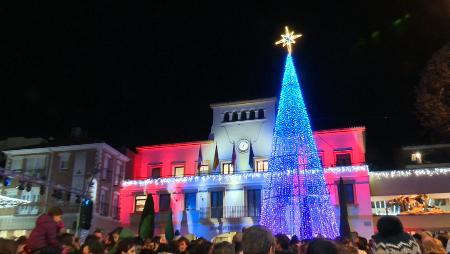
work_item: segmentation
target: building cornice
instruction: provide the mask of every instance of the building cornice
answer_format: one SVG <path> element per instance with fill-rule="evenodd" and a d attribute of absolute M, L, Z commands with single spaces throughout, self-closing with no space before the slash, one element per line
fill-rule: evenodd
<path fill-rule="evenodd" d="M 141 150 L 150 150 L 159 149 L 179 147 L 196 146 L 207 144 L 212 144 L 215 142 L 212 140 L 207 140 L 203 141 L 197 141 L 189 142 L 175 143 L 161 144 L 145 146 L 138 147 L 136 148 L 138 151 Z"/>
<path fill-rule="evenodd" d="M 240 106 L 247 105 L 264 103 L 269 102 L 275 103 L 277 102 L 277 98 L 275 97 L 271 97 L 269 98 L 265 98 L 250 100 L 246 100 L 230 102 L 216 103 L 210 104 L 210 108 L 214 109 L 215 108 L 225 107 L 236 106 Z"/>
<path fill-rule="evenodd" d="M 2 151 L 8 156 L 21 155 L 36 154 L 40 153 L 61 152 L 66 152 L 82 150 L 87 150 L 91 149 L 104 150 L 108 151 L 111 154 L 118 157 L 122 160 L 127 162 L 131 160 L 130 159 L 109 145 L 105 143 L 94 143 L 90 144 L 75 145 L 61 146 L 37 148 L 22 149 Z"/>

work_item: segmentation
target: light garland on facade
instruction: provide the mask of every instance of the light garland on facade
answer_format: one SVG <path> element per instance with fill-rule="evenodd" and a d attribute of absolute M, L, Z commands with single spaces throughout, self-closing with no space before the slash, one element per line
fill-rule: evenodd
<path fill-rule="evenodd" d="M 426 168 L 422 169 L 401 170 L 383 171 L 373 171 L 369 173 L 369 177 L 374 177 L 378 179 L 387 178 L 402 178 L 414 176 L 417 177 L 421 177 L 425 176 L 429 177 L 439 175 L 450 175 L 450 168 Z"/>
<path fill-rule="evenodd" d="M 273 176 L 276 177 L 281 177 L 287 175 L 292 174 L 292 170 L 288 170 L 283 172 L 255 172 L 238 174 L 226 175 L 215 175 L 193 176 L 178 177 L 164 178 L 153 179 L 139 180 L 127 180 L 122 183 L 122 187 L 127 187 L 138 186 L 140 187 L 152 185 L 168 185 L 180 183 L 194 183 L 192 184 L 211 183 L 226 184 L 234 182 L 245 181 L 256 179 L 268 179 Z M 328 168 L 324 169 L 325 173 L 339 174 L 357 172 L 368 172 L 368 168 L 366 164 L 361 166 L 352 166 L 338 167 Z"/>
<path fill-rule="evenodd" d="M 257 179 L 269 179 L 271 176 L 280 177 L 291 174 L 291 169 L 284 172 L 255 172 L 229 175 L 216 175 L 194 176 L 178 177 L 164 178 L 140 180 L 131 180 L 123 181 L 122 187 L 134 187 L 132 186 L 140 187 L 152 185 L 164 186 L 179 183 L 190 183 L 194 184 L 207 183 L 228 184 L 233 182 L 246 181 Z M 374 177 L 378 179 L 387 178 L 409 177 L 413 176 L 417 177 L 421 177 L 425 176 L 429 177 L 439 175 L 450 175 L 450 168 L 434 168 L 416 169 L 408 170 L 402 169 L 386 171 L 373 171 L 369 172 L 367 165 L 363 165 L 359 166 L 350 166 L 338 167 L 324 168 L 324 174 L 334 174 L 339 175 L 347 173 L 349 174 L 354 173 L 367 173 L 370 177 Z"/>
<path fill-rule="evenodd" d="M 0 208 L 10 208 L 15 207 L 17 206 L 31 203 L 31 201 L 20 199 L 8 197 L 6 196 L 0 195 Z"/>

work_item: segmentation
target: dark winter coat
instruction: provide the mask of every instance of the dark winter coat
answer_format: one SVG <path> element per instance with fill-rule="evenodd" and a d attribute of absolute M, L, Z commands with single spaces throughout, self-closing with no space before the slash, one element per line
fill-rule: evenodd
<path fill-rule="evenodd" d="M 43 214 L 37 218 L 35 227 L 32 231 L 27 242 L 27 248 L 32 251 L 45 247 L 51 247 L 57 250 L 61 251 L 62 247 L 58 241 L 57 236 L 59 231 L 59 227 L 57 223 L 53 220 L 52 216 L 46 215 L 48 214 Z"/>

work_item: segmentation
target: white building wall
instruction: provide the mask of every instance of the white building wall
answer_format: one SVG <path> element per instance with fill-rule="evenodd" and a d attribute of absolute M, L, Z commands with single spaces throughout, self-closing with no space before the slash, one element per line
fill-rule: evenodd
<path fill-rule="evenodd" d="M 276 102 L 276 98 L 270 98 L 260 100 L 244 101 L 239 103 L 227 104 L 215 104 L 211 105 L 213 112 L 213 123 L 211 129 L 211 135 L 218 146 L 219 158 L 223 161 L 231 161 L 232 155 L 233 143 L 235 144 L 236 150 L 236 163 L 238 171 L 243 171 L 250 170 L 249 165 L 249 150 L 243 152 L 239 152 L 238 147 L 240 140 L 246 140 L 251 142 L 255 157 L 263 157 L 267 158 L 270 156 L 273 134 L 273 129 L 275 118 Z M 260 109 L 264 109 L 264 119 L 260 119 L 230 122 L 223 122 L 224 113 L 237 111 L 239 112 L 253 110 L 257 111 Z"/>

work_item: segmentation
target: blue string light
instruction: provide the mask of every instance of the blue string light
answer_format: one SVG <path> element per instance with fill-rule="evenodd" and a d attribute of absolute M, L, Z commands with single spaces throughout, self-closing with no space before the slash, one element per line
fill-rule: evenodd
<path fill-rule="evenodd" d="M 324 176 L 324 172 L 319 159 L 308 115 L 299 84 L 292 57 L 289 53 L 286 62 L 273 137 L 272 150 L 269 162 L 269 170 L 272 176 L 265 179 L 263 190 L 263 200 L 260 223 L 271 229 L 274 234 L 280 233 L 295 234 L 302 239 L 310 239 L 319 235 L 331 238 L 337 237 L 339 232 Z M 278 177 L 274 173 L 287 171 L 291 173 Z"/>

